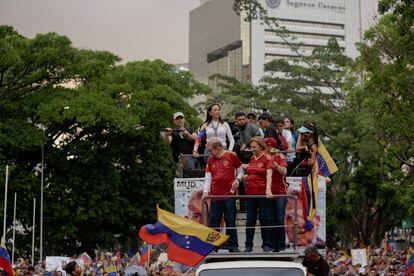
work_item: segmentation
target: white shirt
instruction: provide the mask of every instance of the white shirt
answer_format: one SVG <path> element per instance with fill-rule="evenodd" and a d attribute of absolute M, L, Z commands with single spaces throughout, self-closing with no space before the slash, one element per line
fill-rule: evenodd
<path fill-rule="evenodd" d="M 206 141 L 209 142 L 212 138 L 216 138 L 218 140 L 222 143 L 223 147 L 226 147 L 228 151 L 232 151 L 235 143 L 229 124 L 226 122 L 222 123 L 213 121 L 211 121 L 207 127 L 206 130 Z M 227 147 L 226 141 L 226 137 L 227 137 L 230 143 L 231 144 Z"/>

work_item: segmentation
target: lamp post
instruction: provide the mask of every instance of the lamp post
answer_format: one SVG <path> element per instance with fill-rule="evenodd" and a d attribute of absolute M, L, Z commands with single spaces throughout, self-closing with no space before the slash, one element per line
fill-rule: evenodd
<path fill-rule="evenodd" d="M 44 182 L 44 145 L 42 141 L 41 150 L 41 190 L 40 209 L 40 245 L 39 256 L 41 263 L 43 260 L 43 202 Z M 45 134 L 45 130 L 43 130 L 44 132 Z"/>

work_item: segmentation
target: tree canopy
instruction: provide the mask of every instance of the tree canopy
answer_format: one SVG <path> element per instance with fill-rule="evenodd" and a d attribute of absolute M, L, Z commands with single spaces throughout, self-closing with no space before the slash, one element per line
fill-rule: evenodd
<path fill-rule="evenodd" d="M 120 58 L 106 51 L 81 50 L 73 47 L 69 38 L 54 33 L 40 34 L 31 39 L 24 37 L 8 26 L 0 26 L 0 155 L 1 182 L 3 186 L 5 164 L 10 166 L 9 194 L 18 193 L 17 216 L 26 234 L 31 231 L 33 198 L 40 199 L 40 175 L 41 145 L 44 144 L 44 250 L 46 254 L 72 253 L 97 248 L 113 247 L 115 238 L 124 245 L 132 244 L 140 226 L 153 220 L 156 203 L 171 209 L 173 200 L 173 178 L 177 170 L 168 148 L 163 143 L 159 132 L 172 124 L 172 114 L 177 111 L 185 112 L 188 124 L 197 124 L 196 112 L 184 99 L 198 93 L 205 93 L 206 87 L 196 82 L 188 72 L 178 71 L 172 66 L 160 60 L 134 62 L 119 64 Z M 17 249 L 27 249 L 29 234 L 17 238 Z M 8 225 L 12 225 L 11 216 L 8 216 Z M 8 210 L 12 210 L 10 199 Z"/>

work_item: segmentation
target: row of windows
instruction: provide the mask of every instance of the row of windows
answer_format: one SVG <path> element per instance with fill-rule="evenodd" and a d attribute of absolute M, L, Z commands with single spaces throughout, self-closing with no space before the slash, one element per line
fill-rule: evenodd
<path fill-rule="evenodd" d="M 335 24 L 331 23 L 315 22 L 308 21 L 292 20 L 282 19 L 278 19 L 274 21 L 276 23 L 283 26 L 285 25 L 288 26 L 301 26 L 314 27 L 321 28 L 340 29 L 344 29 L 344 24 Z"/>
<path fill-rule="evenodd" d="M 265 45 L 266 48 L 284 48 L 291 49 L 291 46 L 285 43 L 273 42 L 266 42 Z M 298 45 L 293 44 L 294 46 L 298 46 L 299 50 L 312 50 L 316 48 L 317 47 L 322 47 L 319 45 Z M 343 50 L 344 50 L 344 47 L 339 47 Z"/>
<path fill-rule="evenodd" d="M 324 34 L 315 34 L 307 33 L 293 32 L 289 32 L 289 36 L 291 37 L 298 38 L 302 38 L 321 39 L 328 40 L 333 37 L 337 39 L 339 41 L 344 41 L 345 37 L 344 36 L 340 36 Z M 274 31 L 266 30 L 265 33 L 265 35 L 271 36 L 275 36 L 275 32 Z"/>

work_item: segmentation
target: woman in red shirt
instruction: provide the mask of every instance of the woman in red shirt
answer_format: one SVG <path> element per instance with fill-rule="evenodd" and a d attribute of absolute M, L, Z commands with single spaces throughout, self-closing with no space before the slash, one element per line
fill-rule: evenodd
<path fill-rule="evenodd" d="M 285 213 L 287 198 L 282 196 L 287 194 L 287 187 L 285 179 L 287 172 L 287 161 L 284 155 L 277 150 L 278 146 L 277 141 L 273 137 L 264 139 L 267 147 L 266 152 L 272 161 L 273 172 L 272 175 L 272 186 L 271 191 L 273 195 L 279 195 L 272 199 L 272 208 L 271 219 L 272 217 L 271 225 L 276 227 L 271 229 L 271 239 L 272 247 L 274 252 L 285 251 Z"/>
<path fill-rule="evenodd" d="M 246 195 L 263 195 L 272 196 L 271 188 L 273 164 L 271 159 L 265 154 L 266 145 L 262 137 L 253 137 L 250 141 L 250 145 L 253 155 L 251 158 L 246 171 L 247 175 L 246 182 Z M 263 242 L 262 247 L 264 252 L 268 252 L 271 251 L 271 232 L 269 227 L 272 221 L 271 216 L 271 200 L 264 198 L 248 198 L 246 201 L 247 211 L 245 252 L 252 252 L 253 248 L 253 241 L 258 213 L 261 229 L 261 233 Z"/>

